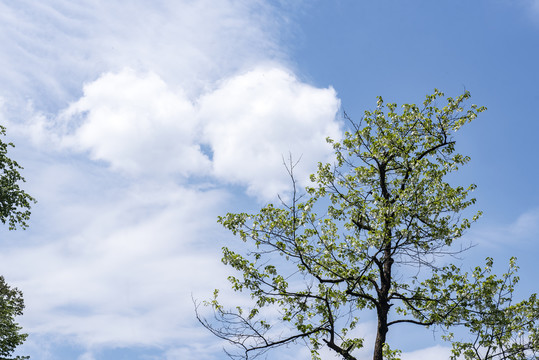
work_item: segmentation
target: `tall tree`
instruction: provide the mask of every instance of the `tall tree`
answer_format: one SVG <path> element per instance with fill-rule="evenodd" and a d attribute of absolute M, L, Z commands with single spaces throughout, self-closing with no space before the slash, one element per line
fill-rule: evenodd
<path fill-rule="evenodd" d="M 23 168 L 17 162 L 8 157 L 8 149 L 15 146 L 9 142 L 5 142 L 0 139 L 0 219 L 2 223 L 8 225 L 9 230 L 15 230 L 18 226 L 23 229 L 27 228 L 30 215 L 31 204 L 35 203 L 35 199 L 20 188 L 20 183 L 26 181 L 19 171 Z M 22 329 L 15 321 L 15 316 L 23 315 L 24 303 L 22 292 L 16 288 L 10 288 L 5 281 L 3 276 L 0 276 L 0 360 L 17 360 L 28 359 L 29 357 L 20 356 L 12 357 L 16 347 L 24 342 L 28 335 L 20 332 Z M 6 128 L 0 125 L 0 136 L 6 136 Z"/>
<path fill-rule="evenodd" d="M 468 195 L 476 186 L 455 186 L 448 182 L 447 176 L 469 161 L 469 157 L 457 153 L 453 136 L 462 126 L 476 118 L 486 108 L 465 104 L 471 95 L 467 92 L 455 98 L 447 97 L 445 107 L 436 106 L 445 95 L 436 89 L 421 105 L 405 104 L 399 111 L 395 103 L 385 104 L 380 96 L 375 111 L 367 111 L 359 124 L 350 120 L 350 129 L 341 141 L 328 139 L 335 152 L 335 164 L 319 164 L 317 173 L 311 176 L 312 185 L 303 194 L 298 191 L 292 162 L 287 166 L 292 182 L 291 200 L 277 207 L 269 203 L 256 214 L 228 214 L 218 219 L 220 223 L 251 245 L 247 250 L 234 251 L 224 246 L 222 260 L 241 274 L 229 278 L 235 291 L 249 291 L 253 300 L 252 307 L 227 310 L 220 304 L 217 289 L 214 299 L 206 304 L 213 306 L 215 318 L 211 321 L 196 312 L 201 323 L 219 337 L 227 340 L 241 349 L 240 353 L 229 353 L 230 357 L 250 358 L 282 345 L 303 341 L 311 348 L 312 359 L 319 359 L 319 349 L 324 345 L 346 360 L 355 360 L 358 348 L 363 347 L 363 340 L 353 331 L 365 310 L 375 312 L 377 319 L 376 336 L 373 352 L 373 360 L 398 358 L 398 350 L 391 350 L 386 340 L 389 329 L 404 323 L 427 327 L 437 325 L 448 326 L 469 324 L 478 305 L 476 298 L 483 283 L 450 267 L 438 267 L 436 259 L 441 256 L 462 251 L 462 246 L 451 246 L 481 213 L 466 219 L 461 213 L 476 201 Z M 422 278 L 417 277 L 417 268 L 422 268 Z"/>

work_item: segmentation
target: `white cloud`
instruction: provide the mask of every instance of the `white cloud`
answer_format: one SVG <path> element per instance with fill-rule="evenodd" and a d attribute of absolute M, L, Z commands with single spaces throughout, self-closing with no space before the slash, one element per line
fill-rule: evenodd
<path fill-rule="evenodd" d="M 143 172 L 152 173 L 169 173 L 178 172 L 186 174 L 203 174 L 209 167 L 209 160 L 201 152 L 197 142 L 199 135 L 199 131 L 194 107 L 181 91 L 172 92 L 161 78 L 152 73 L 141 75 L 127 69 L 115 74 L 111 73 L 104 74 L 100 78 L 84 87 L 84 96 L 76 102 L 70 105 L 60 116 L 74 123 L 73 118 L 83 117 L 79 126 L 74 132 L 63 139 L 64 144 L 79 150 L 89 150 L 91 159 L 108 161 L 113 169 L 136 174 Z"/>
<path fill-rule="evenodd" d="M 3 50 L 0 56 L 0 96 L 5 96 L 13 104 L 31 100 L 39 111 L 54 112 L 79 96 L 83 82 L 97 78 L 101 73 L 110 71 L 117 72 L 127 66 L 140 71 L 153 71 L 160 76 L 193 92 L 202 90 L 212 81 L 245 66 L 250 66 L 268 58 L 285 58 L 278 44 L 281 21 L 274 8 L 264 1 L 242 0 L 225 0 L 217 2 L 211 0 L 189 1 L 161 0 L 149 2 L 136 2 L 96 0 L 71 1 L 67 0 L 50 0 L 37 2 L 0 2 L 0 40 Z"/>
<path fill-rule="evenodd" d="M 207 241 L 220 233 L 215 219 L 225 195 L 218 191 L 203 192 L 179 188 L 171 185 L 158 189 L 133 188 L 113 199 L 102 199 L 93 217 L 89 218 L 79 232 L 40 244 L 38 238 L 32 247 L 12 248 L 1 253 L 2 272 L 24 291 L 27 308 L 24 320 L 25 329 L 34 334 L 53 334 L 65 336 L 87 346 L 129 346 L 135 344 L 139 346 L 156 346 L 187 337 L 193 340 L 205 338 L 209 335 L 195 324 L 191 292 L 209 295 L 224 279 L 223 266 L 219 261 L 219 245 L 208 247 Z M 82 223 L 75 212 L 72 218 L 64 218 L 66 222 L 73 221 Z M 29 230 L 29 235 L 34 239 L 40 235 Z M 219 272 L 223 277 L 215 277 Z"/>
<path fill-rule="evenodd" d="M 250 193 L 269 198 L 291 186 L 282 162 L 283 155 L 286 159 L 290 152 L 296 160 L 302 159 L 297 175 L 300 180 L 305 180 L 309 172 L 313 171 L 317 161 L 327 161 L 332 150 L 324 143 L 327 136 L 338 138 L 340 134 L 340 129 L 335 117 L 340 103 L 333 88 L 319 89 L 303 83 L 286 70 L 273 67 L 263 67 L 223 81 L 220 87 L 213 92 L 204 96 L 200 101 L 201 115 L 203 119 L 205 138 L 213 150 L 213 162 L 214 174 L 225 181 L 247 185 Z"/>
<path fill-rule="evenodd" d="M 78 357 L 78 360 L 95 360 L 95 358 L 91 352 L 87 352 L 82 355 Z"/>
<path fill-rule="evenodd" d="M 0 69 L 0 94 L 7 101 L 3 108 L 11 132 L 30 138 L 44 151 L 58 148 L 59 144 L 88 154 L 94 160 L 103 161 L 114 169 L 130 175 L 206 175 L 211 168 L 216 177 L 226 182 L 246 185 L 250 192 L 266 199 L 290 187 L 281 159 L 290 152 L 296 158 L 303 157 L 295 175 L 304 180 L 317 161 L 328 159 L 329 150 L 324 141 L 325 136 L 338 137 L 339 129 L 333 118 L 339 103 L 333 88 L 321 89 L 303 83 L 282 65 L 285 56 L 279 45 L 285 16 L 265 1 L 225 0 L 217 4 L 212 1 L 160 1 L 152 3 L 95 1 L 74 2 L 58 0 L 23 5 L 1 3 L 0 29 L 6 40 L 0 60 L 7 65 Z M 200 145 L 206 145 L 213 149 L 213 163 L 209 162 Z M 30 100 L 21 104 L 21 98 Z"/>
<path fill-rule="evenodd" d="M 282 160 L 290 154 L 297 160 L 301 159 L 296 174 L 303 186 L 318 161 L 328 161 L 332 152 L 325 140 L 327 136 L 338 139 L 341 129 L 335 118 L 340 103 L 333 88 L 320 89 L 303 83 L 287 70 L 276 66 L 263 66 L 239 75 L 223 79 L 215 90 L 207 92 L 197 99 L 188 99 L 181 90 L 172 91 L 165 81 L 153 73 L 140 74 L 128 69 L 115 73 L 107 73 L 85 86 L 83 96 L 62 112 L 55 125 L 46 129 L 46 117 L 37 117 L 34 125 L 26 125 L 24 130 L 43 139 L 55 139 L 61 146 L 88 153 L 91 159 L 105 161 L 114 170 L 133 175 L 145 174 L 155 177 L 165 174 L 175 174 L 204 176 L 211 175 L 227 183 L 246 185 L 249 193 L 266 199 L 272 198 L 278 193 L 289 189 L 290 185 Z M 211 160 L 201 150 L 204 145 L 212 150 Z"/>
<path fill-rule="evenodd" d="M 164 355 L 164 359 L 169 360 L 198 359 L 210 360 L 222 358 L 224 355 L 222 348 L 227 345 L 221 342 L 217 341 L 210 345 L 203 343 L 194 343 L 188 344 L 180 348 L 176 348 L 168 350 Z"/>

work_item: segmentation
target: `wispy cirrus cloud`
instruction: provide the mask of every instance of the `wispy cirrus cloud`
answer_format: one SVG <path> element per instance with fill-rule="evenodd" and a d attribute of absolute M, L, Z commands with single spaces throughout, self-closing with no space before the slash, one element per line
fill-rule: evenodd
<path fill-rule="evenodd" d="M 0 39 L 3 45 L 3 50 L 0 56 L 0 94 L 13 104 L 31 100 L 39 111 L 54 112 L 81 95 L 83 82 L 96 80 L 103 72 L 116 72 L 128 67 L 141 71 L 152 71 L 172 83 L 194 92 L 204 89 L 209 83 L 241 68 L 251 66 L 269 58 L 284 60 L 285 56 L 279 45 L 279 17 L 274 7 L 263 1 L 183 1 L 128 2 L 51 0 L 40 2 L 0 2 Z"/>
<path fill-rule="evenodd" d="M 536 15 L 539 15 L 539 0 L 530 0 L 530 6 L 532 10 L 533 11 L 534 11 Z"/>
<path fill-rule="evenodd" d="M 483 246 L 496 248 L 505 247 L 509 244 L 516 246 L 524 244 L 530 241 L 535 241 L 539 235 L 539 209 L 535 208 L 524 212 L 515 219 L 504 224 L 490 225 L 486 225 L 477 226 L 470 232 L 469 237 L 472 241 L 477 242 Z"/>

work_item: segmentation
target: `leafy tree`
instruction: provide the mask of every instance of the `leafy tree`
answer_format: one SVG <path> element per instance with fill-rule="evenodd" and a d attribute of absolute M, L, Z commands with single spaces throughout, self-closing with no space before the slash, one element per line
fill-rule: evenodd
<path fill-rule="evenodd" d="M 27 228 L 30 215 L 31 203 L 35 203 L 35 199 L 26 193 L 20 188 L 19 183 L 25 181 L 19 172 L 22 168 L 18 163 L 7 156 L 8 148 L 15 146 L 11 143 L 3 142 L 0 138 L 0 219 L 3 224 L 7 223 L 9 230 L 15 230 L 18 226 L 23 229 Z M 0 275 L 0 360 L 17 360 L 28 359 L 29 357 L 16 356 L 15 358 L 10 357 L 18 345 L 22 344 L 28 334 L 20 333 L 21 327 L 14 321 L 14 317 L 22 314 L 24 307 L 24 303 L 21 291 L 16 288 L 11 289 L 6 283 L 3 277 Z M 5 127 L 0 125 L 0 134 L 5 136 L 6 132 Z"/>
<path fill-rule="evenodd" d="M 489 267 L 477 270 L 470 276 L 453 266 L 438 267 L 437 257 L 462 252 L 462 246 L 454 248 L 453 244 L 480 214 L 465 219 L 462 212 L 476 201 L 468 195 L 476 185 L 464 187 L 449 184 L 447 176 L 469 161 L 469 157 L 456 153 L 453 136 L 462 126 L 476 118 L 486 108 L 465 104 L 471 95 L 467 92 L 455 98 L 447 98 L 445 107 L 436 106 L 444 95 L 436 89 L 421 105 L 405 104 L 399 112 L 395 103 L 385 104 L 380 96 L 375 111 L 366 111 L 361 123 L 350 122 L 350 129 L 341 141 L 328 139 L 335 152 L 335 164 L 319 164 L 317 173 L 311 176 L 312 185 L 303 194 L 298 191 L 292 160 L 287 167 L 292 181 L 291 199 L 280 206 L 267 205 L 256 214 L 228 214 L 218 219 L 220 223 L 251 245 L 247 251 L 234 251 L 224 246 L 222 261 L 235 269 L 241 275 L 229 277 L 233 290 L 249 292 L 253 300 L 252 306 L 227 309 L 219 302 L 217 289 L 212 300 L 204 303 L 213 307 L 215 317 L 210 321 L 197 311 L 198 320 L 217 336 L 230 342 L 240 349 L 240 353 L 229 353 L 230 357 L 253 358 L 279 346 L 303 341 L 311 348 L 312 359 L 320 359 L 319 350 L 324 345 L 346 360 L 355 360 L 358 348 L 363 347 L 363 341 L 354 331 L 362 313 L 369 310 L 377 315 L 376 336 L 373 353 L 373 360 L 397 359 L 400 351 L 390 348 L 386 340 L 389 329 L 404 323 L 422 326 L 465 326 L 482 341 L 487 334 L 506 327 L 506 321 L 496 318 L 497 311 L 505 313 L 508 322 L 514 313 L 525 319 L 530 304 L 522 302 L 519 306 L 503 308 L 508 302 L 507 284 L 512 275 L 503 278 L 485 277 Z M 494 339 L 470 344 L 455 342 L 455 355 L 467 354 L 477 346 L 501 350 Z M 534 297 L 530 316 L 537 318 L 537 303 Z M 502 336 L 499 341 L 510 347 L 511 339 Z M 536 345 L 526 342 L 528 348 Z"/>
<path fill-rule="evenodd" d="M 23 294 L 18 288 L 10 288 L 5 281 L 3 276 L 0 276 L 0 360 L 18 360 L 29 359 L 29 357 L 21 356 L 11 357 L 16 347 L 20 345 L 24 342 L 28 335 L 20 332 L 21 328 L 14 320 L 14 316 L 22 315 L 24 307 Z"/>

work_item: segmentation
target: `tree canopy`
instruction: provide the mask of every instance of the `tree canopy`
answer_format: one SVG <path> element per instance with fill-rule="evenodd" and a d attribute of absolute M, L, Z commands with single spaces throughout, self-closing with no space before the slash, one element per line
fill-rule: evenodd
<path fill-rule="evenodd" d="M 379 96 L 375 110 L 366 111 L 361 121 L 355 123 L 345 114 L 350 126 L 342 139 L 327 139 L 335 151 L 335 164 L 321 163 L 304 192 L 298 189 L 292 160 L 287 167 L 292 185 L 290 200 L 264 206 L 258 214 L 230 213 L 218 219 L 221 224 L 250 245 L 244 249 L 234 250 L 224 247 L 222 261 L 236 270 L 238 275 L 229 277 L 233 290 L 249 292 L 253 301 L 250 306 L 227 309 L 220 303 L 217 289 L 212 300 L 204 303 L 213 308 L 215 317 L 209 319 L 202 316 L 197 305 L 197 318 L 214 334 L 236 346 L 239 351 L 226 350 L 231 357 L 253 358 L 279 346 L 303 342 L 310 348 L 313 359 L 320 359 L 320 350 L 324 345 L 343 359 L 356 360 L 357 349 L 364 347 L 364 340 L 354 330 L 365 312 L 373 312 L 377 317 L 376 336 L 373 351 L 373 360 L 398 359 L 399 350 L 390 348 L 386 340 L 389 330 L 404 323 L 427 327 L 439 326 L 447 331 L 445 338 L 454 343 L 454 357 L 461 355 L 469 359 L 531 359 L 538 344 L 537 328 L 538 304 L 534 294 L 529 300 L 511 306 L 516 266 L 513 261 L 508 273 L 499 278 L 491 274 L 492 260 L 468 274 L 455 265 L 441 266 L 440 257 L 462 252 L 464 246 L 456 242 L 481 213 L 465 217 L 476 200 L 470 196 L 476 185 L 461 186 L 452 184 L 447 177 L 471 159 L 456 152 L 454 134 L 486 109 L 475 105 L 465 106 L 471 95 L 467 92 L 455 98 L 448 97 L 440 107 L 444 94 L 436 89 L 421 105 L 386 103 Z M 467 328 L 474 340 L 469 342 L 455 340 L 450 330 L 459 325 Z"/>
<path fill-rule="evenodd" d="M 8 157 L 8 149 L 15 146 L 9 142 L 4 142 L 0 137 L 0 219 L 2 223 L 8 225 L 9 230 L 15 230 L 18 226 L 23 229 L 27 228 L 30 215 L 31 204 L 35 202 L 35 199 L 20 188 L 20 183 L 26 181 L 19 171 L 23 168 L 17 162 Z M 16 316 L 22 315 L 24 307 L 23 293 L 18 289 L 9 287 L 3 276 L 0 276 L 0 360 L 18 360 L 27 359 L 30 357 L 20 356 L 12 357 L 16 347 L 22 344 L 28 335 L 21 332 L 22 328 L 15 321 Z M 6 128 L 0 125 L 0 136 L 6 136 Z"/>

